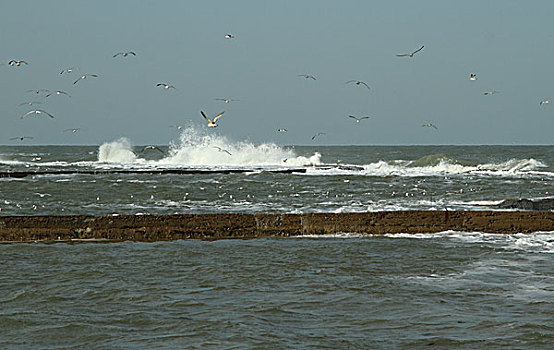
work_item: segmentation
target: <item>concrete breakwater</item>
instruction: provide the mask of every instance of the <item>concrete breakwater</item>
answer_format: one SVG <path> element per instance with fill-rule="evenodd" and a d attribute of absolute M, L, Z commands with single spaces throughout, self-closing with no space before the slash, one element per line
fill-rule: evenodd
<path fill-rule="evenodd" d="M 357 233 L 374 234 L 397 233 L 434 233 L 449 230 L 468 232 L 480 232 L 510 234 L 543 231 L 554 231 L 554 211 L 419 211 L 402 211 L 353 213 L 264 214 L 228 213 L 206 214 L 148 215 L 88 216 L 8 216 L 0 217 L 0 242 L 58 241 L 95 239 L 122 241 L 126 240 L 139 241 L 151 241 L 189 239 L 211 239 L 250 238 L 274 236 L 291 236 L 313 234 L 318 235 L 340 233 Z"/>

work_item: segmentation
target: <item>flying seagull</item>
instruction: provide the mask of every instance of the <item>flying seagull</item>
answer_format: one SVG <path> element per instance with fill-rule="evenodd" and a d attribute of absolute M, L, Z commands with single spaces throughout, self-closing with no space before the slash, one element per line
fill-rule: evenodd
<path fill-rule="evenodd" d="M 147 150 L 156 150 L 162 153 L 163 154 L 165 154 L 165 152 L 156 146 L 152 145 L 147 145 L 143 147 L 143 148 L 140 152 L 140 153 L 144 153 Z"/>
<path fill-rule="evenodd" d="M 214 100 L 218 100 L 222 101 L 227 104 L 233 101 L 240 101 L 237 99 L 221 98 L 217 98 Z"/>
<path fill-rule="evenodd" d="M 281 128 L 276 131 L 280 132 L 286 132 L 289 130 L 282 128 Z"/>
<path fill-rule="evenodd" d="M 326 135 L 327 134 L 323 132 L 319 132 L 317 133 L 314 135 L 313 135 L 311 139 L 313 140 L 317 137 L 322 135 Z"/>
<path fill-rule="evenodd" d="M 79 129 L 81 128 L 69 128 L 71 129 L 67 129 L 63 130 L 63 132 L 67 132 L 76 133 L 81 130 Z"/>
<path fill-rule="evenodd" d="M 365 82 L 357 80 L 350 80 L 346 82 L 345 83 L 345 84 L 349 84 L 352 83 L 358 86 L 363 85 L 369 90 L 371 90 L 371 89 Z"/>
<path fill-rule="evenodd" d="M 470 76 L 470 81 L 475 81 L 477 79 L 476 74 L 471 73 Z"/>
<path fill-rule="evenodd" d="M 488 91 L 483 93 L 485 94 L 483 95 L 492 95 L 497 94 L 500 92 L 498 91 Z"/>
<path fill-rule="evenodd" d="M 236 37 L 232 34 L 230 33 L 229 33 L 225 35 L 224 38 L 227 39 L 232 39 Z"/>
<path fill-rule="evenodd" d="M 136 53 L 132 51 L 127 51 L 129 52 L 119 52 L 114 55 L 113 54 L 113 58 L 118 57 L 116 56 L 121 55 L 123 57 L 128 57 L 126 56 L 131 55 L 136 56 Z"/>
<path fill-rule="evenodd" d="M 316 79 L 313 75 L 305 74 L 301 74 L 297 76 L 300 77 L 304 77 L 306 79 L 311 79 L 316 80 Z"/>
<path fill-rule="evenodd" d="M 37 89 L 35 90 L 27 90 L 27 92 L 31 92 L 37 94 L 43 93 L 43 92 L 47 94 L 50 93 L 50 90 L 46 89 Z"/>
<path fill-rule="evenodd" d="M 80 78 L 73 82 L 73 84 L 75 84 L 81 80 L 85 80 L 88 77 L 93 77 L 97 78 L 99 76 L 95 74 L 85 74 L 80 77 Z"/>
<path fill-rule="evenodd" d="M 350 115 L 348 117 L 356 120 L 356 123 L 360 123 L 361 120 L 365 119 L 369 119 L 369 117 L 367 116 L 358 117 Z"/>
<path fill-rule="evenodd" d="M 27 65 L 28 63 L 26 61 L 20 60 L 10 60 L 8 63 L 8 65 L 12 66 L 16 66 L 18 67 L 22 65 L 20 64 L 24 64 Z"/>
<path fill-rule="evenodd" d="M 21 136 L 17 137 L 13 137 L 8 140 L 18 140 L 23 141 L 25 139 L 32 139 L 35 137 L 27 136 Z"/>
<path fill-rule="evenodd" d="M 62 69 L 62 72 L 61 70 L 60 75 L 66 73 L 72 73 L 74 70 L 74 68 L 68 68 L 66 69 Z"/>
<path fill-rule="evenodd" d="M 50 92 L 45 96 L 47 98 L 53 95 L 65 95 L 71 98 L 71 97 L 68 93 L 61 90 L 56 90 L 58 91 Z"/>
<path fill-rule="evenodd" d="M 549 100 L 547 99 L 543 100 L 542 99 L 539 103 L 540 105 L 549 104 Z"/>
<path fill-rule="evenodd" d="M 170 89 L 177 89 L 172 85 L 171 85 L 164 83 L 160 83 L 156 84 L 157 87 L 161 86 L 165 89 L 167 90 Z"/>
<path fill-rule="evenodd" d="M 400 57 L 408 57 L 413 58 L 415 54 L 422 50 L 424 47 L 424 45 L 422 45 L 422 46 L 413 52 L 404 54 L 398 54 L 395 56 Z"/>
<path fill-rule="evenodd" d="M 21 106 L 25 105 L 32 106 L 36 104 L 42 104 L 42 102 L 34 101 L 29 101 L 21 103 L 18 105 Z"/>
<path fill-rule="evenodd" d="M 41 109 L 34 109 L 29 111 L 22 116 L 21 115 L 21 119 L 28 115 L 33 114 L 39 115 L 40 114 L 44 114 L 50 117 L 50 118 L 54 118 L 55 117 L 51 114 Z"/>
<path fill-rule="evenodd" d="M 225 111 L 222 112 L 215 116 L 212 120 L 206 116 L 204 112 L 202 111 L 201 110 L 201 114 L 208 122 L 208 127 L 210 127 L 214 128 L 218 126 L 216 122 L 225 112 Z"/>
<path fill-rule="evenodd" d="M 422 127 L 430 127 L 435 129 L 438 130 L 438 127 L 435 125 L 431 123 L 426 123 L 428 124 L 423 124 Z"/>
<path fill-rule="evenodd" d="M 216 146 L 213 147 L 217 149 L 221 152 L 224 152 L 228 154 L 228 155 L 232 155 L 229 151 L 220 147 Z"/>

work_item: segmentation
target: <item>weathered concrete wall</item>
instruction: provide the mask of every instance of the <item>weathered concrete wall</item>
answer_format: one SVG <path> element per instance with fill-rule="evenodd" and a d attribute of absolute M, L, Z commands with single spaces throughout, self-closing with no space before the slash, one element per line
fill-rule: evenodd
<path fill-rule="evenodd" d="M 471 232 L 476 231 L 494 233 L 528 233 L 540 231 L 554 231 L 554 212 L 523 211 L 519 212 L 485 211 L 391 211 L 391 212 L 287 214 L 244 214 L 240 213 L 161 215 L 81 216 L 12 216 L 0 217 L 0 242 L 55 240 L 92 239 L 151 241 L 186 239 L 192 238 L 199 239 L 248 238 L 272 236 L 287 236 L 309 234 L 328 234 L 345 232 L 378 234 L 393 233 L 433 233 L 448 230 Z"/>

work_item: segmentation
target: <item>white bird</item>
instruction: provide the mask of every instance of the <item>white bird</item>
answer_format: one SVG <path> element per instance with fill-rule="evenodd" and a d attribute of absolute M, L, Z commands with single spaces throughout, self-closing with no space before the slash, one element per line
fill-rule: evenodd
<path fill-rule="evenodd" d="M 144 153 L 147 150 L 156 150 L 162 153 L 163 154 L 165 154 L 165 152 L 156 146 L 152 145 L 147 145 L 143 147 L 143 148 L 140 152 L 140 153 Z"/>
<path fill-rule="evenodd" d="M 85 80 L 88 77 L 93 77 L 97 78 L 99 76 L 95 74 L 85 74 L 80 77 L 80 78 L 73 82 L 73 84 L 75 84 L 81 80 Z"/>
<path fill-rule="evenodd" d="M 214 100 L 218 100 L 222 101 L 227 104 L 233 101 L 240 101 L 237 99 L 221 98 L 217 98 Z"/>
<path fill-rule="evenodd" d="M 300 77 L 304 77 L 306 79 L 311 79 L 316 80 L 316 79 L 313 75 L 305 74 L 301 74 L 297 76 Z"/>
<path fill-rule="evenodd" d="M 22 65 L 20 64 L 24 64 L 27 65 L 28 63 L 26 61 L 20 60 L 10 60 L 8 63 L 8 65 L 12 66 L 16 66 L 18 67 Z"/>
<path fill-rule="evenodd" d="M 363 85 L 369 90 L 371 90 L 371 89 L 365 82 L 357 80 L 350 80 L 346 82 L 345 83 L 345 84 L 349 84 L 352 83 L 358 86 Z"/>
<path fill-rule="evenodd" d="M 31 92 L 36 94 L 45 93 L 47 94 L 50 93 L 50 90 L 46 89 L 38 89 L 34 90 L 27 90 L 27 92 Z"/>
<path fill-rule="evenodd" d="M 541 100 L 539 103 L 540 105 L 549 104 L 549 100 L 545 99 L 546 100 Z"/>
<path fill-rule="evenodd" d="M 286 132 L 289 130 L 282 128 L 281 128 L 276 131 L 280 132 Z"/>
<path fill-rule="evenodd" d="M 204 112 L 202 111 L 201 110 L 201 114 L 208 122 L 208 127 L 210 127 L 214 128 L 218 126 L 216 122 L 225 112 L 225 111 L 222 112 L 215 116 L 212 120 L 206 116 Z"/>
<path fill-rule="evenodd" d="M 220 147 L 216 146 L 213 147 L 217 149 L 221 152 L 227 153 L 228 155 L 232 155 L 229 151 Z"/>
<path fill-rule="evenodd" d="M 322 135 L 326 135 L 327 134 L 323 132 L 319 132 L 317 133 L 314 135 L 313 135 L 311 139 L 313 140 L 317 137 Z"/>
<path fill-rule="evenodd" d="M 421 51 L 424 47 L 424 45 L 422 45 L 422 46 L 413 52 L 404 54 L 398 54 L 395 56 L 400 57 L 408 57 L 413 58 L 415 54 Z"/>
<path fill-rule="evenodd" d="M 357 123 L 361 123 L 359 122 L 364 119 L 369 119 L 369 117 L 367 116 L 358 117 L 350 115 L 348 117 L 356 120 Z"/>
<path fill-rule="evenodd" d="M 45 96 L 47 98 L 55 94 L 56 95 L 65 95 L 71 98 L 71 97 L 68 93 L 61 90 L 56 90 L 58 91 L 50 92 Z"/>
<path fill-rule="evenodd" d="M 422 127 L 430 127 L 435 129 L 438 130 L 438 127 L 435 125 L 431 123 L 426 123 L 428 124 L 423 124 Z"/>
<path fill-rule="evenodd" d="M 165 89 L 167 90 L 170 89 L 177 89 L 172 85 L 171 85 L 164 83 L 160 83 L 156 84 L 157 87 L 161 86 Z"/>
<path fill-rule="evenodd" d="M 492 95 L 497 94 L 500 92 L 498 91 L 488 91 L 483 93 L 485 94 L 483 95 Z"/>
<path fill-rule="evenodd" d="M 36 104 L 42 104 L 42 102 L 34 101 L 29 101 L 21 103 L 18 105 L 21 106 L 25 105 L 32 106 Z"/>
<path fill-rule="evenodd" d="M 81 130 L 79 129 L 81 128 L 69 128 L 71 129 L 66 129 L 62 131 L 65 132 L 69 132 L 76 133 Z"/>
<path fill-rule="evenodd" d="M 181 125 L 171 125 L 168 127 L 173 128 L 177 128 L 175 129 L 180 130 L 184 127 Z"/>
<path fill-rule="evenodd" d="M 44 114 L 50 117 L 51 118 L 55 118 L 53 115 L 41 109 L 33 109 L 35 110 L 31 110 L 24 114 L 21 118 L 22 119 L 26 116 L 32 114 L 38 115 L 40 114 Z"/>
<path fill-rule="evenodd" d="M 225 35 L 224 38 L 227 39 L 232 39 L 236 37 L 232 34 L 230 33 L 229 33 Z"/>
<path fill-rule="evenodd" d="M 477 79 L 476 74 L 471 73 L 470 76 L 470 81 L 475 81 Z"/>
<path fill-rule="evenodd" d="M 66 73 L 72 73 L 74 70 L 74 68 L 68 68 L 66 69 L 62 69 L 62 72 L 61 70 L 60 75 Z"/>
<path fill-rule="evenodd" d="M 121 55 L 123 57 L 128 57 L 126 56 L 131 55 L 136 56 L 136 53 L 132 51 L 127 51 L 129 52 L 119 52 L 113 55 L 113 58 L 118 57 L 116 56 Z"/>

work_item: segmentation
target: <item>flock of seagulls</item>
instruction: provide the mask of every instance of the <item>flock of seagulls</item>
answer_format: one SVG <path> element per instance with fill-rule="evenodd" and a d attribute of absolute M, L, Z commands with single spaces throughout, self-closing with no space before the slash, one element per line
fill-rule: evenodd
<path fill-rule="evenodd" d="M 70 94 L 62 90 L 37 89 L 26 91 L 38 95 L 44 95 L 45 99 L 54 96 L 64 96 L 71 98 Z M 217 122 L 225 112 L 224 111 L 210 118 L 201 109 L 200 114 L 207 122 L 207 127 L 212 128 L 218 127 Z M 50 118 L 55 118 L 55 116 L 43 109 L 34 108 L 21 116 L 22 119 L 28 116 L 44 116 Z M 356 79 L 345 81 L 344 84 L 349 85 L 363 87 L 371 92 L 371 87 L 366 82 Z M 413 58 L 424 49 L 425 45 L 422 45 L 412 52 L 396 54 L 397 57 L 404 57 Z M 119 57 L 124 58 L 133 57 L 137 56 L 136 52 L 132 51 L 124 51 L 113 54 L 114 59 Z M 88 78 L 98 78 L 100 75 L 87 73 L 82 75 L 72 83 L 74 85 Z M 25 60 L 8 60 L 8 65 L 14 67 L 18 67 L 29 64 Z M 158 82 L 155 87 L 160 87 L 165 90 L 176 89 L 176 86 L 163 82 Z M 363 120 L 371 118 L 368 116 L 360 116 L 348 115 L 347 117 L 354 120 L 358 124 Z M 311 74 L 304 73 L 296 75 L 307 80 L 317 81 L 317 77 Z M 19 104 L 21 106 L 26 105 L 30 107 L 42 104 L 42 102 L 30 100 Z M 60 70 L 60 75 L 66 75 L 74 73 L 76 69 L 72 67 Z M 240 100 L 231 98 L 215 98 L 215 100 L 220 101 L 226 104 Z M 156 150 L 165 153 L 155 146 L 150 145 L 144 147 L 141 152 L 142 153 L 148 150 Z M 484 96 L 492 96 L 500 93 L 500 91 L 494 90 L 483 92 Z M 10 138 L 10 140 L 17 140 L 34 139 L 30 135 Z M 438 127 L 432 123 L 427 123 L 420 126 L 431 128 L 438 130 Z M 311 137 L 312 140 L 327 134 L 324 132 L 318 132 Z M 230 40 L 235 38 L 234 34 L 228 33 L 224 35 L 224 39 Z M 469 78 L 470 81 L 476 81 L 478 76 L 474 73 L 470 73 Z M 81 128 L 70 128 L 62 131 L 76 133 Z M 549 99 L 544 99 L 539 102 L 540 106 L 549 104 Z M 180 130 L 184 127 L 181 125 L 171 125 L 170 127 Z M 288 130 L 284 128 L 280 128 L 276 130 L 281 133 L 286 133 Z M 219 151 L 232 155 L 229 151 L 216 147 Z"/>

